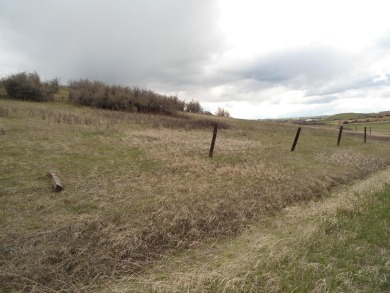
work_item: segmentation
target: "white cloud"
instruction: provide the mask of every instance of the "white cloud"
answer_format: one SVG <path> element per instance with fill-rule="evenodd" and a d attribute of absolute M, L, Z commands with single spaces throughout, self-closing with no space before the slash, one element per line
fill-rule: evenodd
<path fill-rule="evenodd" d="M 374 78 L 373 81 L 374 83 L 383 82 L 387 82 L 388 80 L 388 74 L 390 74 L 386 72 L 382 72 L 377 76 L 379 77 Z"/>
<path fill-rule="evenodd" d="M 390 5 L 384 0 L 362 1 L 345 0 L 341 1 L 335 0 L 322 1 L 302 0 L 291 1 L 281 0 L 267 1 L 245 0 L 240 1 L 230 0 L 219 0 L 222 11 L 222 15 L 219 23 L 231 42 L 232 46 L 246 52 L 250 51 L 258 53 L 262 51 L 268 52 L 270 50 L 293 47 L 315 43 L 331 45 L 344 50 L 355 51 L 365 47 L 388 28 L 388 15 L 386 9 Z"/>

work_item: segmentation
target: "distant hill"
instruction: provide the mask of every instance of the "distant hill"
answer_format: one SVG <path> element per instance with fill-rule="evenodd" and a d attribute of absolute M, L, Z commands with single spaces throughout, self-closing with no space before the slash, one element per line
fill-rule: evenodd
<path fill-rule="evenodd" d="M 328 116 L 322 120 L 330 121 L 335 120 L 344 120 L 357 119 L 361 119 L 370 117 L 374 114 L 360 113 L 341 113 L 329 116 Z"/>
<path fill-rule="evenodd" d="M 347 121 L 360 122 L 363 120 L 368 120 L 366 119 L 375 120 L 390 120 L 390 111 L 382 111 L 384 112 L 372 113 L 342 113 L 329 116 L 328 116 L 323 119 L 324 123 L 326 120 L 327 122 L 334 121 Z"/>
<path fill-rule="evenodd" d="M 390 122 L 390 111 L 382 111 L 384 112 L 370 113 L 341 113 L 333 115 L 299 117 L 299 118 L 272 119 L 268 119 L 272 121 L 283 122 L 287 122 L 295 124 L 306 125 L 312 125 L 335 124 L 346 124 L 355 123 L 359 124 L 363 123 L 380 122 Z"/>

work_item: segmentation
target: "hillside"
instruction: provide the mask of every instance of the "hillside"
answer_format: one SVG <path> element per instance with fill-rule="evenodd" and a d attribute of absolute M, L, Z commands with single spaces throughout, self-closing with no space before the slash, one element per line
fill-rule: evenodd
<path fill-rule="evenodd" d="M 341 114 L 337 114 L 329 116 L 326 117 L 325 120 L 331 120 L 329 121 L 336 120 L 341 120 L 358 119 L 363 119 L 367 117 L 370 117 L 374 114 L 358 113 L 339 113 Z"/>
<path fill-rule="evenodd" d="M 367 119 L 372 121 L 370 122 L 377 121 L 389 121 L 390 119 L 390 112 L 388 111 L 383 111 L 385 112 L 373 113 L 342 113 L 325 117 L 323 121 L 340 121 L 361 122 L 367 122 Z"/>
<path fill-rule="evenodd" d="M 360 136 L 344 136 L 340 147 L 336 147 L 337 133 L 334 129 L 316 129 L 303 127 L 295 153 L 290 151 L 297 127 L 289 124 L 231 119 L 185 113 L 176 117 L 138 113 L 117 112 L 72 105 L 57 96 L 53 102 L 38 103 L 0 99 L 0 232 L 0 284 L 5 284 L 4 290 L 37 290 L 41 292 L 59 290 L 66 292 L 89 292 L 113 279 L 141 273 L 162 259 L 216 240 L 236 237 L 252 224 L 259 223 L 287 207 L 326 197 L 337 187 L 365 177 L 386 167 L 390 161 L 387 143 L 370 141 L 364 145 Z M 57 171 L 65 189 L 57 194 L 46 174 L 51 170 Z M 220 125 L 213 159 L 208 156 L 214 122 Z"/>

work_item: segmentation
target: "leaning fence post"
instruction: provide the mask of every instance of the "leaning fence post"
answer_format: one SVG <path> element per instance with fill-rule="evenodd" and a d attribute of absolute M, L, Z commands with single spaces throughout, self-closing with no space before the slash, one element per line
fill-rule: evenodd
<path fill-rule="evenodd" d="M 296 134 L 293 144 L 291 148 L 291 152 L 292 152 L 294 151 L 298 141 L 301 130 L 301 127 L 299 127 Z"/>
<path fill-rule="evenodd" d="M 212 140 L 210 149 L 209 153 L 209 157 L 212 158 L 213 156 L 213 155 L 215 144 L 218 128 L 218 125 L 219 124 L 215 123 L 214 127 Z"/>
<path fill-rule="evenodd" d="M 366 143 L 367 135 L 367 127 L 364 127 L 364 143 Z"/>
<path fill-rule="evenodd" d="M 340 126 L 339 134 L 338 137 L 337 146 L 341 145 L 340 144 L 342 134 L 343 128 L 343 126 Z"/>

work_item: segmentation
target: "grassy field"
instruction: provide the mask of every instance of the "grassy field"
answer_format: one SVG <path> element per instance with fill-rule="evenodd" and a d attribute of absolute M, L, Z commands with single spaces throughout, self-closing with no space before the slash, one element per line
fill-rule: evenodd
<path fill-rule="evenodd" d="M 372 134 L 370 135 L 377 136 L 390 135 L 390 116 L 389 112 L 383 112 L 375 114 L 373 113 L 369 114 L 353 113 L 349 113 L 339 114 L 328 117 L 320 122 L 325 123 L 326 127 L 333 127 L 335 128 L 341 125 L 347 130 L 352 131 L 350 132 L 364 133 L 364 128 L 368 129 L 367 130 L 367 134 Z"/>
<path fill-rule="evenodd" d="M 289 152 L 297 127 L 289 124 L 239 120 L 196 115 L 182 115 L 178 117 L 156 116 L 132 113 L 113 112 L 73 106 L 58 96 L 54 102 L 44 103 L 17 102 L 5 99 L 0 100 L 0 281 L 3 291 L 26 290 L 76 292 L 90 292 L 96 290 L 115 279 L 127 276 L 141 276 L 160 262 L 215 242 L 239 237 L 257 223 L 266 223 L 286 207 L 327 197 L 334 188 L 365 177 L 386 167 L 390 161 L 387 143 L 372 141 L 364 145 L 360 138 L 344 137 L 340 148 L 336 147 L 337 131 L 330 129 L 314 129 L 304 127 L 295 152 Z M 214 279 L 202 284 L 197 290 L 224 291 L 226 287 L 235 290 L 235 276 L 230 279 Z M 46 173 L 51 170 L 57 171 L 65 187 L 62 192 L 56 194 Z M 210 159 L 208 154 L 214 121 L 222 126 L 218 134 L 214 157 Z M 243 291 L 253 281 L 240 278 Z M 265 272 L 253 271 L 248 277 L 253 278 Z"/>
<path fill-rule="evenodd" d="M 390 121 L 385 121 L 381 122 L 360 123 L 340 124 L 332 122 L 329 124 L 317 126 L 321 128 L 338 129 L 341 124 L 346 132 L 349 133 L 359 135 L 363 137 L 365 127 L 366 129 L 367 138 L 370 139 L 370 136 L 373 140 L 377 137 L 390 136 Z"/>
<path fill-rule="evenodd" d="M 239 236 L 211 242 L 157 262 L 143 273 L 110 282 L 106 289 L 98 290 L 99 293 L 118 292 L 390 292 L 390 241 L 390 228 L 388 224 L 390 220 L 390 169 L 388 168 L 367 178 L 343 187 L 321 200 L 288 207 L 277 213 L 249 226 Z"/>
<path fill-rule="evenodd" d="M 386 121 L 388 122 L 375 122 L 367 124 L 358 124 L 354 125 L 356 129 L 357 126 L 358 131 L 363 132 L 365 126 L 367 129 L 367 133 L 371 133 L 374 135 L 390 135 L 390 122 Z M 353 131 L 354 129 L 354 127 L 352 126 L 351 127 Z"/>

